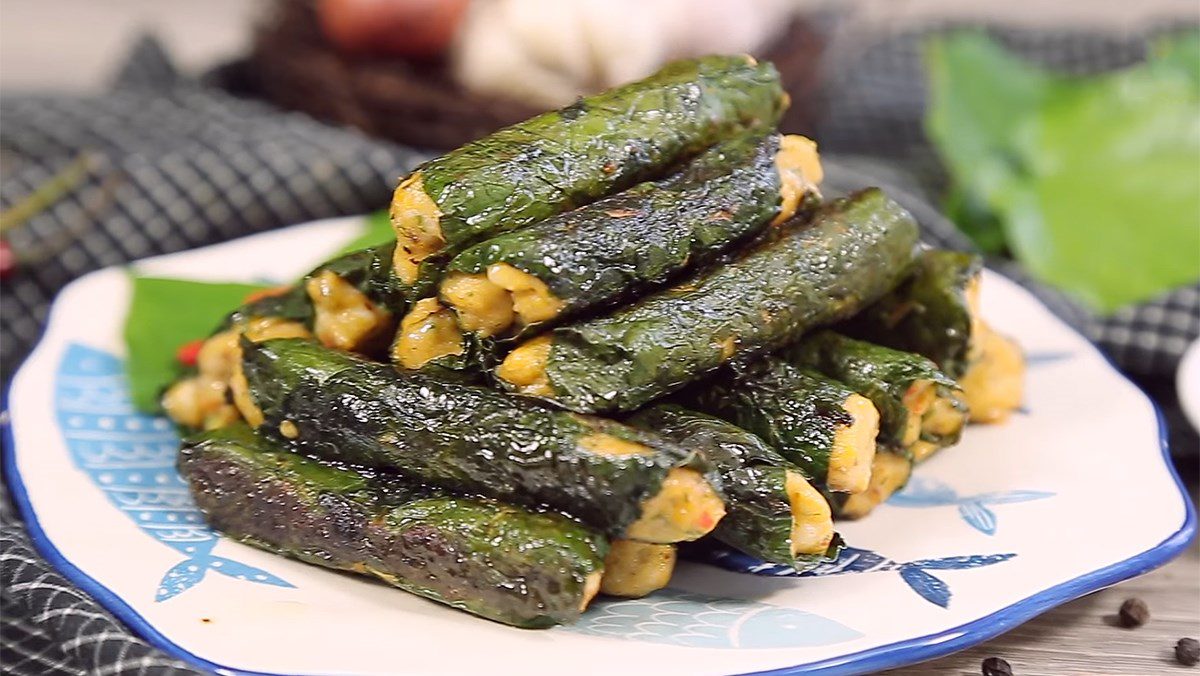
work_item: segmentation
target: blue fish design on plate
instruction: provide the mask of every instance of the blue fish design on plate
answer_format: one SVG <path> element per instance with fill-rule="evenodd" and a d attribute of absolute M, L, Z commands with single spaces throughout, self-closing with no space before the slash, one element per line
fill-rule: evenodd
<path fill-rule="evenodd" d="M 1015 557 L 1016 553 L 954 556 L 903 561 L 897 561 L 869 550 L 846 546 L 835 561 L 824 563 L 811 570 L 799 572 L 787 565 L 768 563 L 722 545 L 688 548 L 687 555 L 690 559 L 714 565 L 735 572 L 782 577 L 820 577 L 838 575 L 895 571 L 910 589 L 927 601 L 948 609 L 952 595 L 949 584 L 927 571 L 933 570 L 964 570 L 994 565 Z"/>
<path fill-rule="evenodd" d="M 220 537 L 207 527 L 174 465 L 180 439 L 166 418 L 136 412 L 130 401 L 122 362 L 113 355 L 75 343 L 69 344 L 56 375 L 55 400 L 57 419 L 73 461 L 107 497 L 111 503 L 126 514 L 146 534 L 187 557 L 166 571 L 156 593 L 155 601 L 165 601 L 200 583 L 210 570 L 235 579 L 282 587 L 293 587 L 289 582 L 263 570 L 210 553 Z"/>
<path fill-rule="evenodd" d="M 559 630 L 585 634 L 700 648 L 737 648 L 752 649 L 808 647 L 839 643 L 862 637 L 861 633 L 838 622 L 813 613 L 787 607 L 739 599 L 716 597 L 668 588 L 644 599 L 596 601 L 577 623 Z"/>
<path fill-rule="evenodd" d="M 960 515 L 967 524 L 986 535 L 994 535 L 998 527 L 997 515 L 988 507 L 999 505 L 1033 501 L 1053 497 L 1056 493 L 1045 491 L 1022 490 L 996 491 L 962 497 L 950 486 L 930 477 L 913 477 L 904 489 L 892 495 L 888 501 L 889 505 L 905 508 L 923 508 L 949 506 L 957 506 Z"/>

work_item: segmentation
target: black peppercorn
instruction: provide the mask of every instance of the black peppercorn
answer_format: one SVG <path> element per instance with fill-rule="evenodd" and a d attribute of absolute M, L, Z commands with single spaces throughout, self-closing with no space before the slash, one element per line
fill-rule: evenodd
<path fill-rule="evenodd" d="M 1144 601 L 1139 598 L 1131 598 L 1124 601 L 1119 609 L 1118 615 L 1118 619 L 1120 626 L 1128 628 L 1134 628 L 1142 626 L 1149 619 L 1150 615 L 1148 607 Z"/>
<path fill-rule="evenodd" d="M 1003 659 L 996 657 L 990 657 L 983 660 L 982 665 L 982 672 L 983 676 L 1012 676 L 1013 674 L 1011 667 L 1008 662 Z"/>
<path fill-rule="evenodd" d="M 1200 663 L 1200 642 L 1192 638 L 1182 638 L 1177 643 L 1175 647 L 1175 655 L 1176 659 L 1180 664 L 1188 666 L 1193 666 Z"/>

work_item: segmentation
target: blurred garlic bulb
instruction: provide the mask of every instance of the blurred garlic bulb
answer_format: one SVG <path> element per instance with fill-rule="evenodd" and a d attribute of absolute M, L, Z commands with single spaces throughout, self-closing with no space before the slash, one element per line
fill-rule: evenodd
<path fill-rule="evenodd" d="M 474 0 L 459 30 L 452 53 L 453 70 L 458 81 L 475 92 L 515 99 L 550 108 L 567 104 L 577 96 L 646 76 L 669 60 L 711 53 L 754 52 L 787 28 L 795 0 Z"/>

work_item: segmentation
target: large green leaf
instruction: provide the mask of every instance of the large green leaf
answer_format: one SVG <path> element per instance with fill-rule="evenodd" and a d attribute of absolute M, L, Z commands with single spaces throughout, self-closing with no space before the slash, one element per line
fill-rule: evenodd
<path fill-rule="evenodd" d="M 132 274 L 132 300 L 125 324 L 125 337 L 128 357 L 126 365 L 134 405 L 142 410 L 153 411 L 158 408 L 158 398 L 163 388 L 179 376 L 182 370 L 175 354 L 181 346 L 195 339 L 207 337 L 226 315 L 238 307 L 250 293 L 267 287 L 263 285 L 231 283 L 209 283 L 189 280 L 147 277 Z M 380 211 L 368 217 L 363 232 L 340 249 L 337 255 L 385 242 L 393 236 L 386 211 Z"/>
<path fill-rule="evenodd" d="M 132 300 L 125 326 L 125 337 L 128 353 L 126 368 L 134 405 L 141 410 L 152 411 L 158 409 L 158 398 L 162 389 L 179 375 L 181 369 L 176 359 L 177 348 L 192 340 L 207 337 L 226 315 L 241 304 L 247 295 L 266 287 L 259 285 L 220 283 L 208 283 L 186 280 L 132 276 Z"/>
<path fill-rule="evenodd" d="M 952 214 L 981 245 L 994 251 L 1003 245 L 1038 278 L 1068 291 L 1096 310 L 1106 312 L 1200 278 L 1200 32 L 1167 42 L 1145 65 L 1101 76 L 1079 79 L 1048 75 L 1015 58 L 980 34 L 965 34 L 938 39 L 927 50 L 931 92 L 927 127 L 954 180 Z"/>

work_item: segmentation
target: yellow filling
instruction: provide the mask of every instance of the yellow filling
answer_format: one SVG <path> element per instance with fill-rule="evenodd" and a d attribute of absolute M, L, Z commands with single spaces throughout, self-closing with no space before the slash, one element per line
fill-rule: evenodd
<path fill-rule="evenodd" d="M 934 383 L 928 380 L 918 380 L 913 382 L 903 396 L 902 402 L 907 412 L 904 431 L 901 440 L 904 447 L 909 447 L 920 439 L 923 417 L 936 397 L 936 391 Z"/>
<path fill-rule="evenodd" d="M 490 281 L 509 291 L 512 297 L 512 305 L 522 325 L 528 325 L 550 320 L 557 316 L 565 304 L 553 294 L 545 283 L 535 276 L 504 263 L 490 265 L 486 274 Z"/>
<path fill-rule="evenodd" d="M 983 324 L 980 356 L 972 363 L 960 381 L 969 411 L 970 422 L 989 423 L 1003 422 L 1020 404 L 1023 394 L 1025 364 L 1023 355 L 1018 344 Z"/>
<path fill-rule="evenodd" d="M 197 355 L 197 374 L 174 384 L 164 394 L 161 403 L 168 416 L 173 420 L 188 427 L 210 429 L 223 427 L 244 417 L 255 426 L 261 423 L 262 414 L 252 402 L 245 378 L 241 371 L 242 352 L 239 343 L 239 336 L 243 335 L 255 342 L 275 338 L 308 338 L 312 335 L 298 322 L 275 317 L 251 319 L 239 325 L 213 335 L 203 343 Z"/>
<path fill-rule="evenodd" d="M 736 338 L 733 336 L 729 336 L 718 344 L 721 351 L 721 357 L 722 361 L 728 361 L 736 354 L 737 342 Z"/>
<path fill-rule="evenodd" d="M 421 262 L 433 254 L 442 250 L 446 244 L 440 226 L 441 210 L 424 189 L 422 176 L 418 170 L 402 181 L 394 192 L 390 207 L 390 219 L 397 238 L 397 245 L 393 258 L 393 265 L 398 278 L 409 285 L 417 282 Z"/>
<path fill-rule="evenodd" d="M 242 418 L 252 427 L 257 428 L 264 422 L 265 417 L 260 408 L 256 405 L 250 392 L 247 380 L 239 360 L 235 366 L 235 372 L 229 382 L 233 401 Z"/>
<path fill-rule="evenodd" d="M 286 420 L 280 423 L 279 428 L 280 434 L 286 438 L 291 439 L 295 439 L 299 437 L 299 431 L 295 423 L 289 420 Z"/>
<path fill-rule="evenodd" d="M 253 342 L 260 342 L 271 339 L 292 338 L 309 338 L 313 336 L 304 325 L 298 322 L 275 317 L 254 318 L 242 325 L 241 332 L 249 340 Z M 236 355 L 236 361 L 240 362 L 241 358 L 240 346 Z"/>
<path fill-rule="evenodd" d="M 373 303 L 362 292 L 330 270 L 325 270 L 305 282 L 305 289 L 312 302 L 315 311 L 314 332 L 318 340 L 325 346 L 348 351 L 362 351 L 388 329 L 391 321 L 391 314 Z"/>
<path fill-rule="evenodd" d="M 499 263 L 489 266 L 486 274 L 453 273 L 441 284 L 441 297 L 454 309 L 462 328 L 486 337 L 503 334 L 515 324 L 525 326 L 554 319 L 565 304 L 551 292 L 546 284 L 536 277 L 507 264 Z"/>
<path fill-rule="evenodd" d="M 676 549 L 674 545 L 645 543 L 629 540 L 616 540 L 611 543 L 609 552 L 605 559 L 604 570 L 600 591 L 607 595 L 631 598 L 640 598 L 667 586 L 676 562 Z"/>
<path fill-rule="evenodd" d="M 788 496 L 792 514 L 791 547 L 793 555 L 825 553 L 834 537 L 834 530 L 830 505 L 821 493 L 816 489 L 800 474 L 794 471 L 786 471 L 785 490 Z"/>
<path fill-rule="evenodd" d="M 841 406 L 852 416 L 852 423 L 835 432 L 826 480 L 828 488 L 833 491 L 857 493 L 867 489 L 870 480 L 871 466 L 875 452 L 875 439 L 878 434 L 879 413 L 870 400 L 857 394 L 851 394 Z"/>
<path fill-rule="evenodd" d="M 908 450 L 912 456 L 914 462 L 919 462 L 923 461 L 935 453 L 940 447 L 936 443 L 926 440 L 919 440 L 910 446 L 909 445 Z"/>
<path fill-rule="evenodd" d="M 590 603 L 600 591 L 604 574 L 604 571 L 596 571 L 587 575 L 585 580 L 579 608 L 580 612 L 585 611 Z"/>
<path fill-rule="evenodd" d="M 695 540 L 713 530 L 725 513 L 724 503 L 716 491 L 698 471 L 687 468 L 674 468 L 669 471 L 657 494 L 642 503 L 642 516 L 627 528 L 626 537 L 645 542 L 665 544 L 674 542 Z"/>
<path fill-rule="evenodd" d="M 465 350 L 464 340 L 452 312 L 443 306 L 433 297 L 419 300 L 401 321 L 399 331 L 392 349 L 392 360 L 406 369 L 417 369 L 438 358 L 462 354 Z"/>
<path fill-rule="evenodd" d="M 937 397 L 922 420 L 922 431 L 936 436 L 946 436 L 955 434 L 962 428 L 966 421 L 965 407 L 957 398 L 945 397 Z"/>
<path fill-rule="evenodd" d="M 509 353 L 496 370 L 496 377 L 512 385 L 521 393 L 536 396 L 554 396 L 554 391 L 549 381 L 546 369 L 552 346 L 552 338 L 547 335 L 532 339 L 524 343 Z"/>
<path fill-rule="evenodd" d="M 621 439 L 605 433 L 595 433 L 579 438 L 577 445 L 592 453 L 610 456 L 645 455 L 653 453 L 652 449 L 642 444 Z"/>
<path fill-rule="evenodd" d="M 496 335 L 508 329 L 514 322 L 513 304 L 510 295 L 501 287 L 488 280 L 485 274 L 475 274 L 453 273 L 440 285 L 440 296 L 454 311 L 462 328 L 485 337 Z"/>
<path fill-rule="evenodd" d="M 856 519 L 864 517 L 880 504 L 884 502 L 894 493 L 906 484 L 911 474 L 912 464 L 909 460 L 898 454 L 887 452 L 881 452 L 876 454 L 872 464 L 872 470 L 870 482 L 866 491 L 849 496 L 838 513 L 841 518 Z"/>
<path fill-rule="evenodd" d="M 922 439 L 924 434 L 943 437 L 957 433 L 965 423 L 965 414 L 962 403 L 956 396 L 939 396 L 937 384 L 927 380 L 918 380 L 913 383 L 904 396 L 903 403 L 908 413 L 904 434 L 901 440 L 902 446 L 911 453 L 915 461 L 922 461 L 944 446 L 934 441 Z"/>
<path fill-rule="evenodd" d="M 780 148 L 776 155 L 775 162 L 781 181 L 781 201 L 779 211 L 771 225 L 782 223 L 793 216 L 807 194 L 818 192 L 817 186 L 823 179 L 823 170 L 821 166 L 816 143 L 806 137 L 797 135 L 786 135 L 781 138 Z"/>

